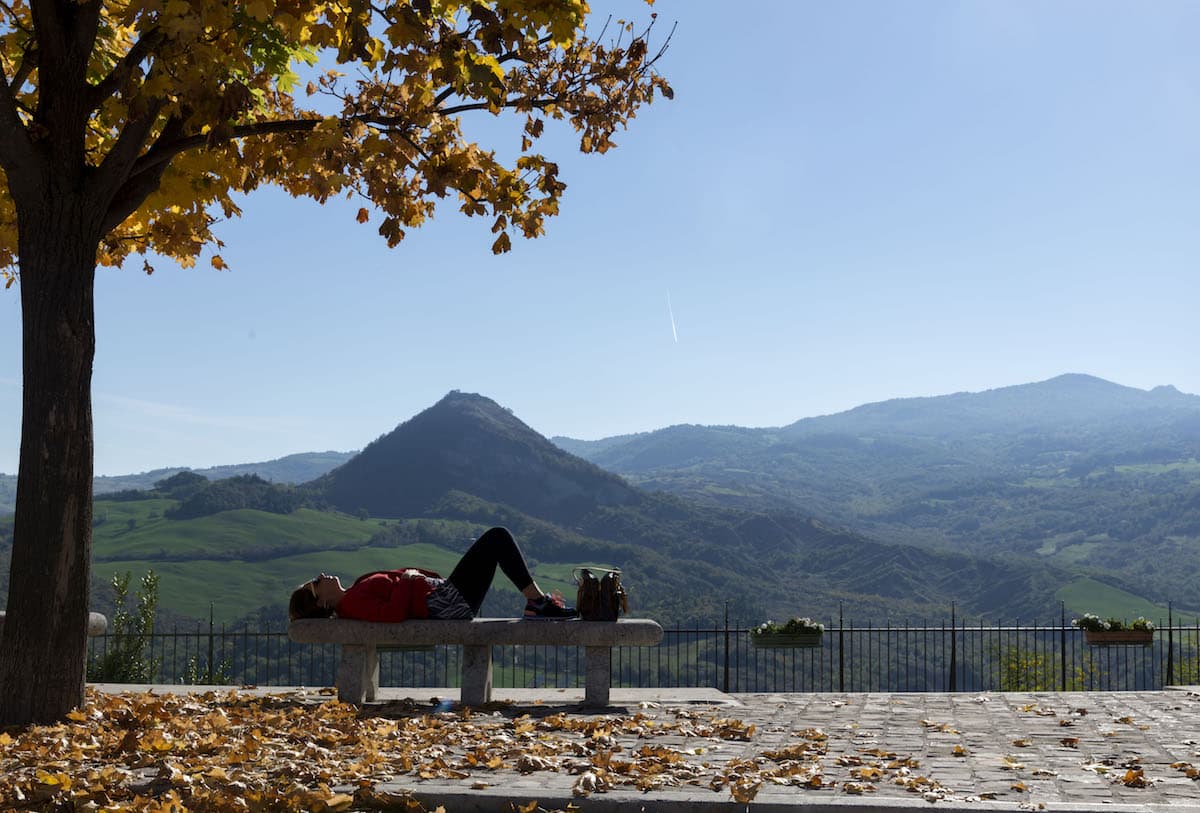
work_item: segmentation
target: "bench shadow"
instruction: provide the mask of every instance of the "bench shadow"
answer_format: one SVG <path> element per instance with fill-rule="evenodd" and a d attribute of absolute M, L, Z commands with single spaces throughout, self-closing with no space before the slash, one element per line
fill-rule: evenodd
<path fill-rule="evenodd" d="M 463 715 L 468 709 L 471 716 L 498 716 L 509 719 L 528 717 L 536 719 L 566 714 L 580 716 L 628 715 L 644 709 L 637 705 L 612 705 L 604 707 L 586 706 L 579 702 L 566 701 L 550 702 L 493 701 L 479 706 L 464 707 L 456 700 L 433 697 L 425 701 L 409 698 L 368 703 L 360 708 L 358 716 L 391 719 L 403 719 L 441 713 Z"/>

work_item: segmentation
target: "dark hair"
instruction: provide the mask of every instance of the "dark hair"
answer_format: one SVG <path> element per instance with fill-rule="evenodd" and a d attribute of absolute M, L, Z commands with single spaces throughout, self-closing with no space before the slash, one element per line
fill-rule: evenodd
<path fill-rule="evenodd" d="M 328 618 L 334 613 L 330 608 L 322 607 L 318 604 L 317 599 L 312 590 L 311 583 L 305 583 L 296 589 L 291 595 L 288 608 L 289 618 L 293 620 L 301 618 Z"/>

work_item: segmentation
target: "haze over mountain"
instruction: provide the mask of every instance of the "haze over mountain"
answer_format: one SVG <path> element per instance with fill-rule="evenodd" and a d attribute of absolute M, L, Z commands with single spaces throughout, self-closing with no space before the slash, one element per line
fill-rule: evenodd
<path fill-rule="evenodd" d="M 808 604 L 827 612 L 847 597 L 878 612 L 943 608 L 954 600 L 980 611 L 1028 613 L 1050 607 L 1062 574 L 1047 578 L 1027 566 L 891 545 L 827 526 L 795 511 L 762 512 L 700 505 L 634 488 L 620 478 L 559 449 L 492 400 L 478 395 L 455 392 L 371 444 L 347 463 L 305 487 L 342 511 L 380 517 L 440 517 L 509 524 L 526 531 L 533 554 L 568 561 L 579 536 L 590 539 L 594 556 L 607 545 L 619 545 L 623 565 L 633 574 L 653 573 L 659 585 L 701 607 L 706 599 L 745 596 L 754 604 L 780 609 L 802 584 Z M 700 577 L 708 587 L 700 589 L 682 574 Z"/>
<path fill-rule="evenodd" d="M 677 426 L 641 434 L 590 441 L 555 438 L 557 444 L 641 485 L 713 504 L 804 511 L 879 538 L 965 552 L 1006 553 L 1090 574 L 1156 600 L 1200 609 L 1200 582 L 1195 578 L 1200 539 L 1200 398 L 1166 385 L 1143 391 L 1083 375 L 1063 375 L 1047 381 L 974 393 L 892 400 L 774 428 Z"/>
<path fill-rule="evenodd" d="M 227 465 L 198 469 L 186 467 L 172 467 L 125 475 L 94 477 L 93 482 L 94 495 L 98 496 L 131 489 L 144 490 L 153 488 L 155 483 L 185 471 L 193 472 L 212 480 L 249 475 L 257 476 L 269 482 L 299 484 L 312 480 L 352 457 L 354 452 L 325 451 L 293 454 L 267 461 Z M 12 512 L 15 500 L 16 476 L 0 474 L 0 517 Z"/>
<path fill-rule="evenodd" d="M 454 392 L 373 442 L 366 449 L 301 487 L 287 490 L 247 476 L 206 485 L 196 476 L 124 500 L 150 500 L 140 515 L 106 507 L 101 515 L 131 516 L 138 530 L 96 545 L 98 560 L 132 561 L 158 550 L 158 562 L 242 562 L 241 568 L 264 567 L 293 555 L 273 516 L 301 505 L 382 522 L 381 530 L 323 542 L 320 529 L 293 544 L 308 550 L 332 547 L 375 568 L 376 554 L 415 543 L 460 549 L 474 529 L 502 523 L 514 529 L 534 560 L 566 572 L 583 561 L 621 566 L 639 590 L 639 604 L 673 621 L 712 621 L 729 601 L 736 621 L 791 612 L 829 614 L 843 604 L 859 617 L 938 617 L 954 602 L 962 611 L 997 618 L 1047 616 L 1062 598 L 1076 611 L 1090 610 L 1097 578 L 1146 598 L 1191 606 L 1200 521 L 1197 504 L 1200 399 L 1165 387 L 1143 392 L 1084 376 L 1063 376 L 1050 381 L 981 393 L 889 401 L 771 429 L 683 426 L 599 441 L 548 440 L 485 396 Z M 222 543 L 221 517 L 236 515 L 237 537 Z M 559 448 L 572 448 L 622 473 L 622 477 Z M 306 466 L 336 461 L 334 452 Z"/>

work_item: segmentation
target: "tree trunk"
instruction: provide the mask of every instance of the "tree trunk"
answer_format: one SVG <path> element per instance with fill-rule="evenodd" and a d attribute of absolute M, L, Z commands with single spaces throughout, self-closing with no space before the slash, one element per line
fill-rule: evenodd
<path fill-rule="evenodd" d="M 7 614 L 0 643 L 0 725 L 55 722 L 83 703 L 92 531 L 93 440 L 91 382 L 95 343 L 94 318 L 94 277 L 100 213 L 82 194 L 64 193 L 61 185 L 50 183 L 57 190 L 44 196 L 37 211 L 18 210 L 21 303 L 23 324 L 23 417 Z"/>

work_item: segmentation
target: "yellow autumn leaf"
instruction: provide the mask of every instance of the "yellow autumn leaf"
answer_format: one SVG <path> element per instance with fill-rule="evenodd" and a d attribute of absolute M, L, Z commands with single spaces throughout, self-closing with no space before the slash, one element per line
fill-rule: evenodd
<path fill-rule="evenodd" d="M 1145 777 L 1143 770 L 1139 768 L 1134 768 L 1126 771 L 1119 782 L 1128 787 L 1142 788 L 1152 786 L 1152 781 Z"/>
<path fill-rule="evenodd" d="M 354 797 L 346 794 L 339 793 L 331 796 L 323 800 L 323 810 L 332 813 L 337 813 L 348 809 L 354 802 Z"/>
<path fill-rule="evenodd" d="M 246 14 L 252 18 L 261 22 L 267 21 L 271 19 L 274 8 L 274 4 L 273 0 L 248 0 L 245 6 Z"/>
<path fill-rule="evenodd" d="M 64 790 L 70 790 L 72 783 L 71 777 L 63 773 L 52 773 L 42 770 L 38 770 L 35 774 L 35 778 L 38 783 L 43 785 L 62 788 Z"/>
<path fill-rule="evenodd" d="M 762 785 L 761 781 L 748 781 L 730 785 L 730 793 L 735 802 L 742 804 L 748 804 L 753 801 Z"/>

